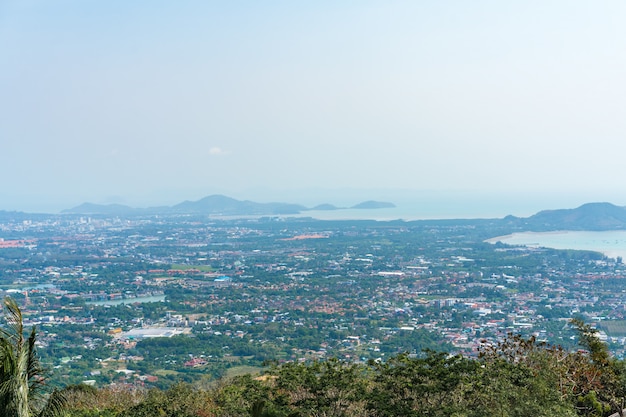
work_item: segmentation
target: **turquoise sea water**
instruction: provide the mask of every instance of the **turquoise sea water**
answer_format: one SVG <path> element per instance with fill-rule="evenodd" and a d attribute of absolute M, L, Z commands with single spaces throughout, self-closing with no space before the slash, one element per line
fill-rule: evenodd
<path fill-rule="evenodd" d="M 615 258 L 619 256 L 626 259 L 626 231 L 603 231 L 599 232 L 585 231 L 561 231 L 557 232 L 530 232 L 516 233 L 509 235 L 496 237 L 488 240 L 488 242 L 493 243 L 500 242 L 512 245 L 521 245 L 535 247 L 545 247 L 559 249 L 589 250 L 604 253 L 607 257 Z"/>

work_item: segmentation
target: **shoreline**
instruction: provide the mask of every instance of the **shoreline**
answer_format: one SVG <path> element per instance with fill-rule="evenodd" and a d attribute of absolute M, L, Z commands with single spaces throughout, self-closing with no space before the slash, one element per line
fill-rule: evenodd
<path fill-rule="evenodd" d="M 513 246 L 542 247 L 560 250 L 577 250 L 590 251 L 600 253 L 609 258 L 617 259 L 617 257 L 626 258 L 626 231 L 622 230 L 612 231 L 565 231 L 535 232 L 518 232 L 508 235 L 498 236 L 484 240 L 484 242 L 492 244 L 499 242 Z"/>

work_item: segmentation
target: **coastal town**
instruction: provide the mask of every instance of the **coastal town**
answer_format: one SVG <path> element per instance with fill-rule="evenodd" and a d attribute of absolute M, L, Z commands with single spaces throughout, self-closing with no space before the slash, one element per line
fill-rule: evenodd
<path fill-rule="evenodd" d="M 212 381 L 236 372 L 252 372 L 274 363 L 335 358 L 350 362 L 382 361 L 401 352 L 419 356 L 425 348 L 475 356 L 482 346 L 502 340 L 508 334 L 520 334 L 569 348 L 575 345 L 570 319 L 577 317 L 596 327 L 613 354 L 622 359 L 626 350 L 626 291 L 623 286 L 626 270 L 620 259 L 607 258 L 600 253 L 487 243 L 487 239 L 516 231 L 503 220 L 415 221 L 328 221 L 280 216 L 234 219 L 223 219 L 198 215 L 137 216 L 35 215 L 3 212 L 0 218 L 0 282 L 3 295 L 15 298 L 23 309 L 27 326 L 37 326 L 39 355 L 52 371 L 51 380 L 54 384 L 85 383 L 93 385 L 130 384 L 164 387 L 175 381 Z"/>

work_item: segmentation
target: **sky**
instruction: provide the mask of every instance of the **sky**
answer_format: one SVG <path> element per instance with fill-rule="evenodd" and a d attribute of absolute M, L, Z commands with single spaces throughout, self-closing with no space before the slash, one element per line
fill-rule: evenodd
<path fill-rule="evenodd" d="M 622 1 L 341 1 L 170 1 L 0 0 L 0 210 L 56 211 L 86 202 L 127 204 L 138 207 L 171 204 L 219 193 L 242 199 L 310 204 L 358 202 L 362 199 L 433 200 L 486 202 L 497 200 L 534 204 L 533 208 L 563 208 L 591 201 L 607 201 L 626 206 L 626 24 L 626 3 Z"/>

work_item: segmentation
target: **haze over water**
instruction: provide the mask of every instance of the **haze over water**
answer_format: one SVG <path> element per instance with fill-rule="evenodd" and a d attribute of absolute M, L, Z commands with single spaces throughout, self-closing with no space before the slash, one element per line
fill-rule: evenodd
<path fill-rule="evenodd" d="M 358 194 L 339 197 L 330 193 L 306 199 L 294 194 L 288 202 L 301 202 L 310 207 L 322 203 L 330 203 L 340 207 L 350 207 L 355 204 L 369 199 L 394 203 L 396 208 L 372 209 L 313 210 L 301 212 L 301 217 L 311 217 L 322 220 L 347 220 L 351 219 L 366 220 L 398 220 L 467 219 L 503 218 L 509 215 L 520 217 L 529 217 L 543 210 L 570 208 L 574 208 L 589 202 L 600 201 L 599 196 L 591 195 L 543 194 L 503 193 L 473 193 L 413 192 L 407 191 L 399 192 L 374 190 L 370 193 L 362 192 Z"/>

